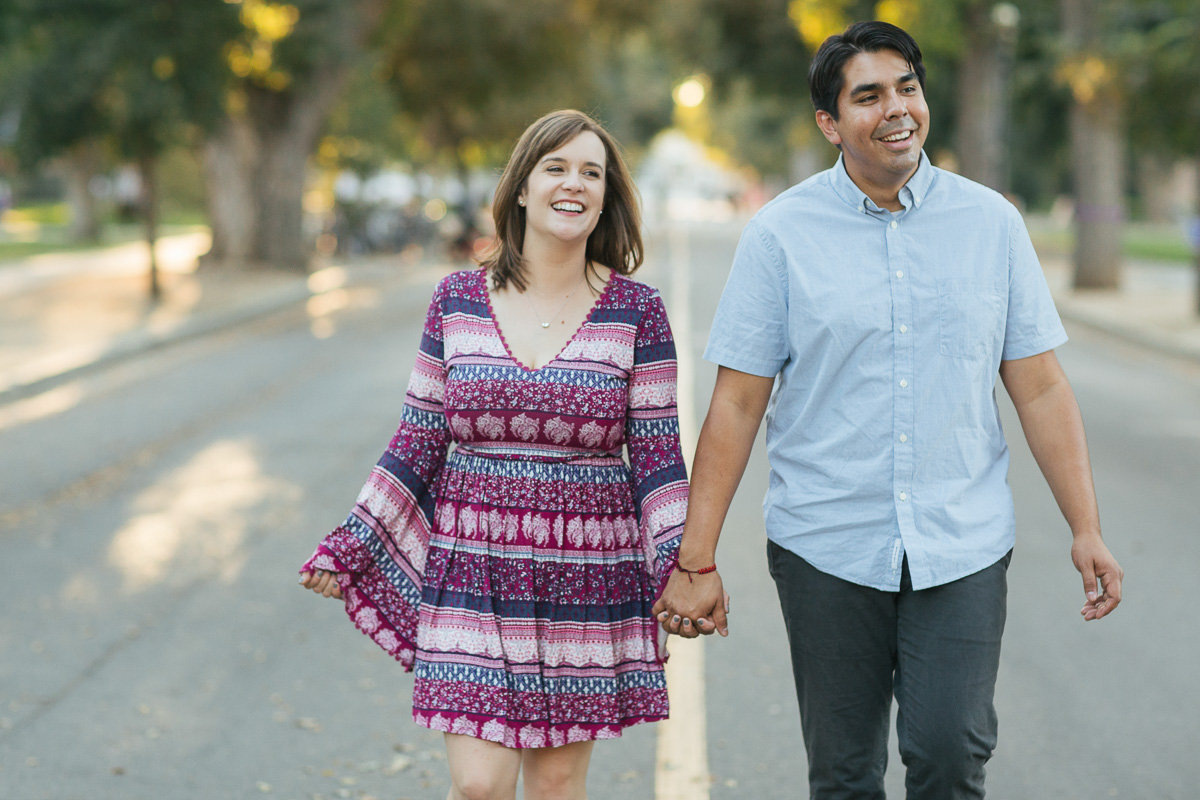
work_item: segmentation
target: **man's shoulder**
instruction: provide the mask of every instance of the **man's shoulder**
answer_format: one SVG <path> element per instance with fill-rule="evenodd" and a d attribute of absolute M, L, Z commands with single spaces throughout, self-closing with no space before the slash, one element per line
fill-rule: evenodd
<path fill-rule="evenodd" d="M 1006 217 L 1011 216 L 1019 216 L 1019 212 L 1010 200 L 998 191 L 956 173 L 932 166 L 935 175 L 930 187 L 930 192 L 937 195 L 939 200 L 954 206 L 967 206 Z"/>
<path fill-rule="evenodd" d="M 833 195 L 829 180 L 829 169 L 817 173 L 785 190 L 761 207 L 753 217 L 751 222 L 768 228 L 779 222 L 794 224 L 794 216 L 828 203 Z"/>

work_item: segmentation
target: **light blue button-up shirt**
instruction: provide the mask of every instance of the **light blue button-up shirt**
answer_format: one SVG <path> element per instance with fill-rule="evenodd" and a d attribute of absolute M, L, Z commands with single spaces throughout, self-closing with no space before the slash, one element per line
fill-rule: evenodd
<path fill-rule="evenodd" d="M 1044 353 L 1067 341 L 1020 213 L 998 193 L 931 165 L 923 153 L 918 170 L 900 192 L 901 212 L 879 209 L 850 179 L 841 162 L 788 190 L 761 209 L 744 230 L 712 328 L 705 358 L 722 366 L 778 380 L 767 414 L 767 446 L 771 469 L 764 509 L 768 537 L 823 571 L 856 584 L 897 591 L 906 553 L 914 589 L 940 585 L 978 571 L 999 560 L 1014 545 L 1015 519 L 1007 475 L 1009 458 L 994 396 L 1000 362 Z"/>

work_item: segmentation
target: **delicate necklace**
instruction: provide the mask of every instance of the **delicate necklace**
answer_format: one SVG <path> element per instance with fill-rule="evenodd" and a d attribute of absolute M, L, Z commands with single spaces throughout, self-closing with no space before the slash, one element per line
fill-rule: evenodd
<path fill-rule="evenodd" d="M 564 309 L 574 293 L 576 286 L 567 295 L 559 309 L 550 317 L 549 321 L 543 321 L 538 313 L 537 309 L 529 295 L 525 294 L 527 301 L 540 325 L 544 329 L 548 329 L 552 321 L 558 317 Z"/>

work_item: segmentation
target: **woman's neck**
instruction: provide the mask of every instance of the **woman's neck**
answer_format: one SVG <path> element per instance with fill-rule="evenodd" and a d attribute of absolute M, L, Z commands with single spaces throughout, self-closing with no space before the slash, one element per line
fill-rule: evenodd
<path fill-rule="evenodd" d="M 527 278 L 527 290 L 531 289 L 540 294 L 551 294 L 570 291 L 583 280 L 587 266 L 586 253 L 586 244 L 553 246 L 542 242 L 525 240 L 522 255 Z"/>

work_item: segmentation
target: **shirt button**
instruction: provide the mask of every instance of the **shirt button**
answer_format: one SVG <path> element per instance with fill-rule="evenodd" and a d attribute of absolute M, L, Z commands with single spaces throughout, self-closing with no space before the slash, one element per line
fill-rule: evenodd
<path fill-rule="evenodd" d="M 896 277 L 901 280 L 904 276 L 904 273 L 901 269 L 896 272 Z"/>
<path fill-rule="evenodd" d="M 902 501 L 906 501 L 908 497 L 906 492 L 901 492 L 899 495 L 899 499 Z"/>
<path fill-rule="evenodd" d="M 907 435 L 902 433 L 899 437 L 900 442 L 902 443 L 906 443 L 908 439 Z"/>
<path fill-rule="evenodd" d="M 890 222 L 890 228 L 894 229 L 898 227 L 898 222 L 894 220 Z"/>
<path fill-rule="evenodd" d="M 907 388 L 908 384 L 907 380 L 906 379 L 902 379 L 899 384 L 901 388 Z"/>
<path fill-rule="evenodd" d="M 906 333 L 908 329 L 907 325 L 902 324 L 901 326 L 900 324 L 899 331 L 902 333 Z"/>

